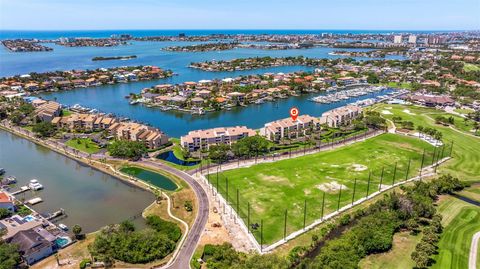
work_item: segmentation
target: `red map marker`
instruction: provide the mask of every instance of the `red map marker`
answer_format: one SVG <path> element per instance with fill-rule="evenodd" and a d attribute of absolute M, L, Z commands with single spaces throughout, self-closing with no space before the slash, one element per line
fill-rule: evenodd
<path fill-rule="evenodd" d="M 299 114 L 299 112 L 298 108 L 294 107 L 293 106 L 290 110 L 290 115 L 293 121 L 297 121 L 296 120 Z"/>

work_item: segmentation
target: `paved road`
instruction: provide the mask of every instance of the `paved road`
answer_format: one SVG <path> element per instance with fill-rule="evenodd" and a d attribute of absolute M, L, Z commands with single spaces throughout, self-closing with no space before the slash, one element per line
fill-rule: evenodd
<path fill-rule="evenodd" d="M 154 167 L 168 172 L 179 177 L 189 184 L 194 191 L 196 195 L 198 203 L 198 212 L 194 223 L 183 244 L 171 264 L 165 267 L 169 269 L 185 269 L 190 268 L 190 261 L 196 248 L 208 219 L 209 209 L 209 203 L 207 194 L 199 183 L 191 176 L 184 172 L 163 164 L 146 160 L 142 160 L 141 163 L 145 165 Z"/>
<path fill-rule="evenodd" d="M 480 232 L 478 232 L 473 235 L 470 251 L 469 260 L 469 269 L 477 269 L 477 258 L 478 248 L 480 237 Z"/>

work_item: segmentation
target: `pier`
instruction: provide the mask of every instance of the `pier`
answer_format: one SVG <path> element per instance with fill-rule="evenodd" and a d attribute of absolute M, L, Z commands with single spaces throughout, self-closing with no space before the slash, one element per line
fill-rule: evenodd
<path fill-rule="evenodd" d="M 29 190 L 31 190 L 31 188 L 27 186 L 23 186 L 21 187 L 20 188 L 20 189 L 16 191 L 11 193 L 11 195 L 15 195 L 14 196 L 25 192 Z"/>

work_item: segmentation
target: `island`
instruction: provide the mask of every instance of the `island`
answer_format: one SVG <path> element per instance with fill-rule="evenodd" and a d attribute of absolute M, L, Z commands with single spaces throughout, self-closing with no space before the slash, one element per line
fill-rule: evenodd
<path fill-rule="evenodd" d="M 104 57 L 100 56 L 92 58 L 92 61 L 98 61 L 115 60 L 127 60 L 137 58 L 137 56 L 135 55 L 132 55 L 128 56 L 116 56 Z"/>

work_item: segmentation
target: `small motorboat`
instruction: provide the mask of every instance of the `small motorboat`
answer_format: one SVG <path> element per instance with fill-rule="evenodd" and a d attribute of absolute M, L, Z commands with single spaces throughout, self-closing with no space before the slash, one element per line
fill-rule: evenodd
<path fill-rule="evenodd" d="M 68 227 L 64 224 L 61 223 L 57 226 L 64 231 L 67 231 L 68 229 Z"/>
<path fill-rule="evenodd" d="M 8 176 L 6 179 L 6 184 L 15 184 L 17 181 L 15 176 Z"/>
<path fill-rule="evenodd" d="M 36 190 L 34 191 L 43 189 L 43 185 L 39 183 L 37 179 L 34 179 L 30 180 L 30 182 L 28 186 L 31 188 L 30 189 L 34 190 Z"/>

